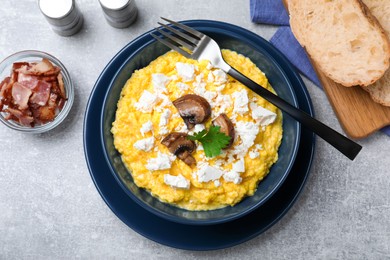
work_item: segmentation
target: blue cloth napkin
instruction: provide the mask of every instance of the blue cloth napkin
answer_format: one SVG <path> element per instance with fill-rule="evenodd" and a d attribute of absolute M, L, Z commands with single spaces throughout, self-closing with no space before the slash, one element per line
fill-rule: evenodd
<path fill-rule="evenodd" d="M 289 16 L 283 4 L 282 0 L 250 0 L 250 13 L 252 22 L 276 25 L 281 25 L 274 35 L 270 40 L 270 43 L 283 53 L 296 68 L 316 85 L 320 87 L 322 86 L 311 64 L 305 51 L 295 38 L 289 26 Z M 382 132 L 390 136 L 390 125 L 382 129 Z"/>
<path fill-rule="evenodd" d="M 256 23 L 263 23 L 277 25 L 284 25 L 289 26 L 289 17 L 287 12 L 281 0 L 250 0 L 250 13 L 252 21 Z"/>
<path fill-rule="evenodd" d="M 298 70 L 315 84 L 320 87 L 322 86 L 311 64 L 305 51 L 298 42 L 294 36 L 289 26 L 281 26 L 276 32 L 270 40 L 271 43 L 285 55 L 288 59 Z"/>

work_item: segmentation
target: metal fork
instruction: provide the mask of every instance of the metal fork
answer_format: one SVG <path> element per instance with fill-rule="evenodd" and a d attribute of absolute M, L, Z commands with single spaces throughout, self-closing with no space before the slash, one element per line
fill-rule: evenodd
<path fill-rule="evenodd" d="M 293 106 L 284 100 L 253 81 L 235 69 L 225 62 L 222 56 L 220 48 L 216 42 L 206 35 L 192 28 L 168 19 L 162 17 L 160 18 L 172 24 L 171 26 L 158 22 L 166 31 L 156 27 L 157 32 L 169 39 L 162 38 L 152 33 L 150 34 L 158 41 L 188 58 L 199 60 L 209 60 L 214 67 L 221 69 L 256 93 L 288 114 L 307 128 L 322 138 L 350 159 L 353 160 L 363 147 L 351 140 L 312 117 L 303 111 Z"/>

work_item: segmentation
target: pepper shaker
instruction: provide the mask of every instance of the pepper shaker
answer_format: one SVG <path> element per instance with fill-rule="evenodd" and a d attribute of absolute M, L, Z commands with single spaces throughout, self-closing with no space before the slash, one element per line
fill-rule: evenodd
<path fill-rule="evenodd" d="M 105 17 L 107 22 L 112 26 L 116 28 L 125 28 L 131 25 L 136 19 L 138 12 L 136 5 L 134 0 L 99 0 L 101 6 Z"/>
<path fill-rule="evenodd" d="M 46 19 L 49 23 L 53 31 L 62 36 L 70 36 L 76 33 L 81 29 L 83 22 L 83 17 L 76 5 L 75 0 L 39 0 L 38 2 L 40 10 Z"/>

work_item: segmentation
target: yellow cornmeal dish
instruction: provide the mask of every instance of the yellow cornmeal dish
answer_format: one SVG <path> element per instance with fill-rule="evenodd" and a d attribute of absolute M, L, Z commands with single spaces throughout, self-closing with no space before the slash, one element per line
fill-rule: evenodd
<path fill-rule="evenodd" d="M 282 135 L 282 115 L 280 110 L 229 76 L 222 89 L 220 85 L 210 82 L 208 75 L 217 69 L 211 67 L 208 61 L 197 61 L 188 59 L 177 53 L 171 51 L 159 57 L 144 68 L 134 72 L 123 88 L 117 107 L 116 118 L 111 129 L 114 139 L 114 145 L 121 155 L 123 162 L 129 170 L 136 185 L 147 190 L 161 201 L 189 210 L 210 210 L 228 206 L 233 206 L 246 197 L 254 194 L 260 181 L 268 174 L 271 167 L 278 159 L 278 149 L 281 143 Z M 245 172 L 240 173 L 241 182 L 237 183 L 227 181 L 222 177 L 215 181 L 198 182 L 196 174 L 201 164 L 216 165 L 222 170 L 227 172 L 231 170 L 233 163 L 239 161 L 238 156 L 230 154 L 242 141 L 240 137 L 236 137 L 233 146 L 214 158 L 206 158 L 202 149 L 198 149 L 192 154 L 198 164 L 194 167 L 190 167 L 178 158 L 172 160 L 170 168 L 161 170 L 149 170 L 146 166 L 151 158 L 155 158 L 160 154 L 171 154 L 166 146 L 162 145 L 161 141 L 166 135 L 159 135 L 161 112 L 154 109 L 148 113 L 137 110 L 135 105 L 139 100 L 144 90 L 148 90 L 151 94 L 155 92 L 152 82 L 152 74 L 161 73 L 172 79 L 165 85 L 168 91 L 166 94 L 171 102 L 185 94 L 194 94 L 195 80 L 184 82 L 177 72 L 176 66 L 177 62 L 196 65 L 195 76 L 205 84 L 205 90 L 219 94 L 231 96 L 232 104 L 224 108 L 224 113 L 235 122 L 255 122 L 251 115 L 251 110 L 248 104 L 248 111 L 242 115 L 234 112 L 234 93 L 246 89 L 249 101 L 270 111 L 274 112 L 277 116 L 274 122 L 265 126 L 260 126 L 253 145 L 249 149 L 247 153 L 239 155 L 245 161 Z M 242 73 L 261 85 L 274 92 L 266 77 L 249 58 L 229 50 L 223 50 L 222 53 L 225 60 Z M 170 103 L 163 109 L 169 109 L 170 113 L 169 121 L 166 127 L 171 132 L 176 131 L 184 125 L 183 120 L 178 114 L 177 109 Z M 178 188 L 164 183 L 164 177 L 167 173 L 173 176 L 181 175 L 191 183 L 189 189 Z M 133 146 L 137 141 L 155 136 L 154 148 L 149 151 L 138 150 Z M 149 121 L 153 122 L 153 130 L 143 134 L 140 130 L 144 124 Z M 207 129 L 211 124 L 212 118 L 217 116 L 219 111 L 215 111 L 212 104 L 212 117 L 204 124 Z M 190 87 L 184 91 L 177 86 L 179 82 L 183 83 Z M 249 152 L 256 150 L 257 154 L 250 156 Z"/>

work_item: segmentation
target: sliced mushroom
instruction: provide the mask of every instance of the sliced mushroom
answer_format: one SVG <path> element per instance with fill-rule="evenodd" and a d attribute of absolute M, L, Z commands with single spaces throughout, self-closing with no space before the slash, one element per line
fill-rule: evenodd
<path fill-rule="evenodd" d="M 186 163 L 187 165 L 191 166 L 196 164 L 196 160 L 194 158 L 191 154 L 195 149 L 196 145 L 194 141 L 187 139 L 187 135 L 186 133 L 178 132 L 173 132 L 169 134 L 160 142 L 164 145 L 168 147 L 169 151 L 175 155 L 180 159 Z"/>
<path fill-rule="evenodd" d="M 195 165 L 196 165 L 196 161 L 195 159 L 188 151 L 184 151 L 184 152 L 177 155 L 177 157 L 183 161 L 188 165 L 190 166 Z"/>
<path fill-rule="evenodd" d="M 211 113 L 211 107 L 207 100 L 200 96 L 193 94 L 187 94 L 173 101 L 173 105 L 177 108 L 180 115 L 183 119 L 186 124 L 188 129 L 192 129 L 196 125 L 204 122 L 210 117 Z"/>
<path fill-rule="evenodd" d="M 231 137 L 229 144 L 225 147 L 225 149 L 231 147 L 234 141 L 235 135 L 234 125 L 233 124 L 226 114 L 222 113 L 219 116 L 213 120 L 212 123 L 215 126 L 220 126 L 220 131 L 227 135 Z"/>

